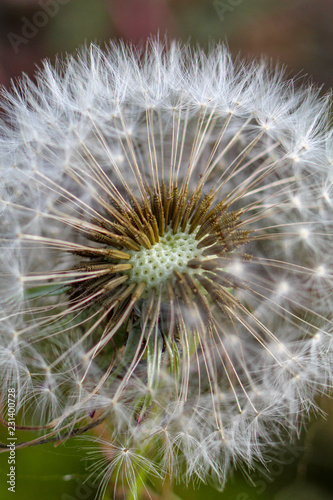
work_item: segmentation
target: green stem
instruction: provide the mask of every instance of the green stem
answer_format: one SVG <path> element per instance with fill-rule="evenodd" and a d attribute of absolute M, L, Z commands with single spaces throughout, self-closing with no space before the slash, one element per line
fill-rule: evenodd
<path fill-rule="evenodd" d="M 143 498 L 142 494 L 145 489 L 145 481 L 147 477 L 147 473 L 148 472 L 143 469 L 141 469 L 139 473 L 137 475 L 135 485 L 135 489 L 134 491 L 130 491 L 127 500 L 139 500 Z"/>

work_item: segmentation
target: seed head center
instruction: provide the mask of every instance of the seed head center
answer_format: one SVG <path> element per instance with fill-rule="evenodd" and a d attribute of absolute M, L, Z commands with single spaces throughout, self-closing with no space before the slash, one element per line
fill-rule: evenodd
<path fill-rule="evenodd" d="M 150 249 L 143 248 L 138 251 L 129 251 L 131 258 L 128 262 L 132 265 L 132 269 L 128 273 L 130 277 L 130 281 L 136 283 L 145 282 L 148 289 L 153 288 L 157 288 L 169 280 L 174 281 L 174 271 L 185 272 L 194 272 L 188 266 L 188 262 L 193 259 L 201 257 L 201 250 L 197 248 L 198 242 L 195 238 L 197 230 L 191 233 L 179 230 L 175 235 L 170 227 Z"/>

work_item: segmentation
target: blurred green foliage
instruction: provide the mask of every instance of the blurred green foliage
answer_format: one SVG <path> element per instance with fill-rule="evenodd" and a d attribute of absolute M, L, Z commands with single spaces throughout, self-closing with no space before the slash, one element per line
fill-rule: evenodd
<path fill-rule="evenodd" d="M 333 492 L 331 482 L 333 471 L 333 428 L 332 421 L 314 420 L 303 440 L 280 451 L 275 460 L 268 464 L 267 470 L 262 466 L 249 474 L 247 479 L 241 471 L 236 471 L 229 479 L 224 492 L 218 492 L 208 485 L 191 485 L 187 488 L 182 485 L 175 485 L 173 490 L 175 494 L 170 500 L 254 500 L 331 500 Z M 6 483 L 9 470 L 8 457 L 6 453 L 0 454 L 0 500 L 45 500 L 94 500 L 96 492 L 96 484 L 86 470 L 85 447 L 91 446 L 91 441 L 76 438 L 56 447 L 51 443 L 16 450 L 16 493 L 8 492 Z M 0 438 L 2 442 L 7 443 L 7 429 L 1 427 Z M 17 431 L 18 441 L 29 439 L 28 433 Z M 113 500 L 113 493 L 109 490 L 105 495 L 104 500 Z"/>

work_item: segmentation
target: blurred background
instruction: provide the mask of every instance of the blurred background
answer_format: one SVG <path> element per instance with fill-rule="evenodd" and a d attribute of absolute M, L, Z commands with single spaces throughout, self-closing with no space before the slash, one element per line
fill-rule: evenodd
<path fill-rule="evenodd" d="M 248 57 L 266 56 L 287 66 L 289 76 L 303 76 L 322 86 L 323 92 L 333 87 L 333 0 L 98 0 L 0 0 L 0 84 L 9 87 L 11 78 L 16 78 L 23 72 L 32 75 L 43 57 L 53 60 L 57 53 L 72 52 L 82 44 L 92 41 L 101 44 L 111 38 L 121 38 L 139 44 L 144 42 L 150 34 L 167 35 L 207 47 L 211 40 L 226 40 L 232 53 Z M 215 492 L 209 485 L 186 489 L 177 485 L 170 500 L 184 499 L 201 500 L 333 500 L 333 407 L 327 400 L 318 400 L 319 406 L 330 416 L 325 420 L 313 418 L 298 442 L 284 449 L 271 466 L 250 473 L 247 479 L 238 471 L 231 477 L 224 493 Z M 63 446 L 46 445 L 17 451 L 16 494 L 8 492 L 6 483 L 8 470 L 7 456 L 0 454 L 0 498 L 20 500 L 89 500 L 94 498 L 96 489 L 88 477 L 80 448 L 84 444 L 75 440 Z M 0 428 L 0 440 L 6 440 L 6 430 Z M 109 500 L 113 497 L 109 491 L 104 500 Z M 26 439 L 19 432 L 18 439 Z"/>
<path fill-rule="evenodd" d="M 0 0 L 0 82 L 8 86 L 10 78 L 18 75 L 23 71 L 30 74 L 43 57 L 53 58 L 57 52 L 72 51 L 83 43 L 93 41 L 100 43 L 111 38 L 121 38 L 139 43 L 144 41 L 151 33 L 176 37 L 206 46 L 210 40 L 227 40 L 232 52 L 248 56 L 265 55 L 286 64 L 292 73 L 311 75 L 314 81 L 324 85 L 326 89 L 333 87 L 333 0 L 118 0 Z"/>

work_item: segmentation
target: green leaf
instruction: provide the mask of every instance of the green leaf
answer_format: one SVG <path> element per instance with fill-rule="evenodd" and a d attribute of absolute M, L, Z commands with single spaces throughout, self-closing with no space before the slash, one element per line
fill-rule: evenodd
<path fill-rule="evenodd" d="M 25 291 L 25 295 L 28 300 L 33 300 L 31 299 L 39 298 L 45 296 L 56 296 L 69 291 L 71 287 L 57 284 L 47 284 L 42 286 L 32 287 L 30 288 Z"/>

